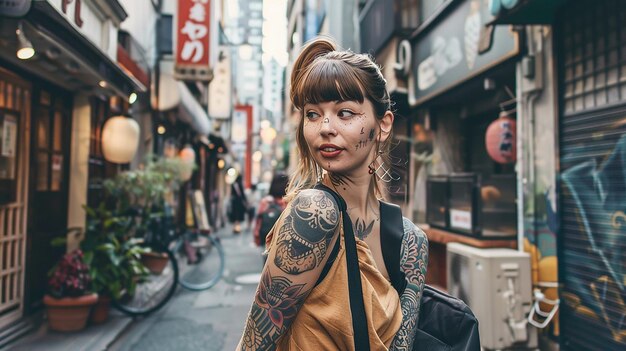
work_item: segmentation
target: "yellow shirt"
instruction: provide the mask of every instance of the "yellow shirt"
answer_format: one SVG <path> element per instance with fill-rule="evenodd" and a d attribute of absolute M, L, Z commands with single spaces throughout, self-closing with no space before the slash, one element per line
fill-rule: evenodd
<path fill-rule="evenodd" d="M 305 301 L 288 331 L 278 341 L 277 350 L 355 350 L 350 309 L 347 267 L 342 229 L 340 235 L 340 249 L 328 273 L 321 283 L 315 287 Z M 402 320 L 402 312 L 398 294 L 391 284 L 380 272 L 377 267 L 368 245 L 356 237 L 356 242 L 366 315 L 369 320 L 367 324 L 371 350 L 388 350 L 389 346 L 400 327 Z M 268 236 L 268 250 L 272 251 L 271 242 Z"/>

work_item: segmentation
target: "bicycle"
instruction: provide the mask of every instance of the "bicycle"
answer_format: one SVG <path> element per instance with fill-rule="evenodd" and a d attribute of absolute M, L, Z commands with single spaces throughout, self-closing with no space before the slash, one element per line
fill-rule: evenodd
<path fill-rule="evenodd" d="M 114 306 L 121 311 L 132 316 L 147 315 L 163 307 L 173 297 L 178 283 L 188 290 L 197 291 L 209 289 L 220 280 L 224 272 L 225 259 L 223 249 L 218 239 L 213 236 L 208 228 L 205 208 L 201 191 L 195 190 L 191 196 L 187 196 L 185 201 L 190 201 L 193 205 L 193 215 L 196 228 L 178 228 L 175 223 L 171 208 L 164 206 L 164 213 L 149 219 L 149 229 L 143 239 L 143 244 L 149 249 L 142 257 L 142 263 L 149 269 L 139 276 L 135 287 L 131 287 L 120 299 L 112 301 Z"/>

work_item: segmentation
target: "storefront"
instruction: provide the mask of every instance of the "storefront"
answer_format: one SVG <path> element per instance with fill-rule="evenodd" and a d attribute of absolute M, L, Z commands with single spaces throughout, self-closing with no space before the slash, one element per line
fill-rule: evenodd
<path fill-rule="evenodd" d="M 497 22 L 531 25 L 526 30 L 536 49 L 538 76 L 524 88 L 527 98 L 522 106 L 526 113 L 523 139 L 526 146 L 524 152 L 528 159 L 523 167 L 524 177 L 528 176 L 523 203 L 524 211 L 524 238 L 527 250 L 533 254 L 533 283 L 553 302 L 540 304 L 544 314 L 558 308 L 552 323 L 544 323 L 546 335 L 563 349 L 583 350 L 622 350 L 626 344 L 626 328 L 623 323 L 626 312 L 624 237 L 624 201 L 623 142 L 626 101 L 626 6 L 620 1 L 559 0 L 550 2 L 528 0 L 511 3 L 499 10 Z"/>
<path fill-rule="evenodd" d="M 492 19 L 483 1 L 467 0 L 445 5 L 439 15 L 421 27 L 412 39 L 412 63 L 409 84 L 409 103 L 414 110 L 412 130 L 412 154 L 410 187 L 412 196 L 413 221 L 425 224 L 431 247 L 431 258 L 426 281 L 445 288 L 447 280 L 445 262 L 446 242 L 460 241 L 478 247 L 516 247 L 517 231 L 515 135 L 516 97 L 515 58 L 520 51 L 517 34 L 507 26 L 493 27 L 485 25 Z"/>
<path fill-rule="evenodd" d="M 109 106 L 109 97 L 114 96 L 126 100 L 131 93 L 145 91 L 145 87 L 123 71 L 116 63 L 117 41 L 117 28 L 126 15 L 117 1 L 109 2 L 104 10 L 85 3 L 79 6 L 60 1 L 37 1 L 23 18 L 0 18 L 0 42 L 3 48 L 0 52 L 0 122 L 1 129 L 0 172 L 0 282 L 0 329 L 7 327 L 20 318 L 38 309 L 46 287 L 46 273 L 67 248 L 51 247 L 51 239 L 67 235 L 67 227 L 83 227 L 85 218 L 82 207 L 87 201 L 87 185 L 89 178 L 90 135 L 101 127 L 93 124 L 93 117 L 99 103 Z M 18 49 L 31 48 L 30 54 L 19 58 Z M 70 242 L 69 247 L 75 246 L 77 242 Z M 104 110 L 101 117 L 109 117 Z"/>

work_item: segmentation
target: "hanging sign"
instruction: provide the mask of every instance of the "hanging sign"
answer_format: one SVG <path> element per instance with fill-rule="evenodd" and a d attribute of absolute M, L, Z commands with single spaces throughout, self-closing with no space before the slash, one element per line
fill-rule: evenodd
<path fill-rule="evenodd" d="M 413 82 L 410 88 L 410 103 L 414 106 L 438 95 L 516 55 L 519 53 L 518 36 L 509 26 L 486 26 L 493 18 L 485 1 L 475 0 L 467 0 L 459 2 L 446 16 L 426 30 L 412 42 L 412 52 Z"/>
<path fill-rule="evenodd" d="M 208 107 L 209 117 L 213 119 L 230 119 L 232 107 L 232 73 L 231 68 L 232 64 L 229 50 L 225 47 L 221 47 L 218 61 L 215 66 L 214 73 L 215 71 L 214 77 L 209 86 L 209 102 Z"/>
<path fill-rule="evenodd" d="M 516 161 L 516 120 L 508 116 L 507 112 L 502 112 L 499 118 L 490 124 L 486 132 L 485 142 L 487 151 L 490 157 L 495 161 L 502 164 L 512 163 Z"/>
<path fill-rule="evenodd" d="M 175 37 L 177 40 L 176 52 L 175 75 L 176 79 L 185 80 L 210 81 L 212 73 L 210 69 L 211 19 L 211 2 L 208 0 L 179 0 L 178 5 L 177 20 Z"/>

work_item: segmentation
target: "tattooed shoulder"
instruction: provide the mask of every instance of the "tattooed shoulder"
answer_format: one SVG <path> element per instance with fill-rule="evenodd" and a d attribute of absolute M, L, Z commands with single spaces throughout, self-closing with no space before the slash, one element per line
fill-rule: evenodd
<path fill-rule="evenodd" d="M 403 236 L 401 252 L 401 259 L 400 263 L 402 268 L 406 275 L 407 279 L 410 284 L 417 284 L 416 288 L 420 289 L 424 282 L 428 260 L 428 240 L 426 234 L 412 222 L 406 218 L 403 218 L 404 236 Z"/>
<path fill-rule="evenodd" d="M 283 272 L 290 274 L 300 274 L 311 270 L 319 266 L 324 258 L 339 222 L 339 211 L 338 206 L 332 196 L 323 190 L 312 189 L 302 191 L 295 197 L 279 230 L 277 249 L 274 262 Z"/>
<path fill-rule="evenodd" d="M 404 217 L 403 218 L 403 224 L 404 236 L 411 235 L 415 236 L 418 239 L 426 240 L 426 242 L 428 241 L 427 237 L 424 231 L 422 230 L 410 220 L 408 218 Z"/>

